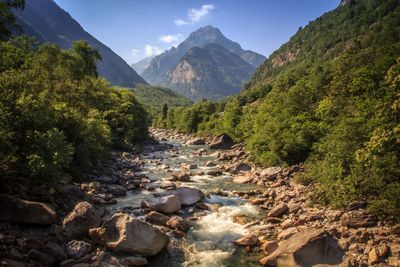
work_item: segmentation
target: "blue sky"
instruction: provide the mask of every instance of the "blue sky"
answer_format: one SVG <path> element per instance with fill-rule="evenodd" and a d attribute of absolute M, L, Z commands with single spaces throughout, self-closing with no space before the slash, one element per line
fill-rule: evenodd
<path fill-rule="evenodd" d="M 196 0 L 55 0 L 55 2 L 81 24 L 83 28 L 112 49 L 130 64 L 150 55 L 155 55 L 181 42 L 192 32 L 202 26 L 209 25 L 219 28 L 226 37 L 241 44 L 244 49 L 250 49 L 266 56 L 270 54 L 284 43 L 297 31 L 300 26 L 304 26 L 324 13 L 334 9 L 339 5 L 340 0 L 206 0 L 202 1 Z"/>

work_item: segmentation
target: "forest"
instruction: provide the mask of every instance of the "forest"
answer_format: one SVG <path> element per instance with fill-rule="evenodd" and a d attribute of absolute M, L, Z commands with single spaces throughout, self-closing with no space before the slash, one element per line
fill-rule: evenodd
<path fill-rule="evenodd" d="M 105 79 L 98 77 L 96 63 L 101 59 L 101 55 L 84 41 L 76 41 L 71 49 L 65 50 L 53 44 L 38 44 L 32 39 L 24 35 L 17 37 L 11 35 L 10 29 L 15 20 L 11 12 L 11 8 L 22 8 L 24 1 L 9 1 L 7 5 L 2 2 L 1 7 L 2 19 L 0 26 L 0 175 L 6 182 L 21 177 L 29 177 L 33 183 L 48 183 L 53 184 L 78 178 L 107 157 L 112 149 L 133 148 L 138 141 L 147 138 L 148 118 L 144 108 L 136 99 L 132 91 L 128 89 L 113 88 Z"/>
<path fill-rule="evenodd" d="M 314 183 L 318 185 L 313 197 L 316 202 L 341 207 L 355 200 L 367 200 L 370 209 L 379 215 L 400 218 L 400 123 L 400 8 L 397 0 L 365 0 L 353 5 L 346 5 L 325 14 L 297 32 L 288 42 L 270 56 L 252 77 L 240 94 L 218 102 L 205 100 L 188 107 L 170 108 L 163 122 L 166 127 L 188 133 L 196 133 L 203 136 L 227 133 L 238 142 L 244 142 L 248 150 L 252 152 L 253 160 L 264 166 L 306 164 L 306 173 L 295 177 L 297 181 L 304 184 Z"/>

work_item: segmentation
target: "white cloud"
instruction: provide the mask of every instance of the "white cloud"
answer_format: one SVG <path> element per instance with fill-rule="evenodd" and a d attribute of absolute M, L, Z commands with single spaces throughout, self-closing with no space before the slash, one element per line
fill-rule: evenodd
<path fill-rule="evenodd" d="M 194 24 L 201 21 L 202 20 L 208 15 L 209 15 L 211 11 L 215 9 L 215 6 L 212 4 L 204 4 L 206 5 L 202 5 L 199 9 L 194 8 L 190 8 L 188 11 L 188 16 L 186 20 L 178 19 L 177 18 L 174 22 L 177 26 L 181 26 L 189 24 Z"/>
<path fill-rule="evenodd" d="M 148 44 L 146 45 L 145 46 L 145 53 L 146 57 L 150 57 L 158 55 L 162 53 L 162 49 L 155 46 L 153 46 Z"/>
<path fill-rule="evenodd" d="M 177 43 L 181 40 L 182 36 L 181 34 L 176 34 L 174 35 L 163 35 L 159 37 L 159 40 L 163 42 L 168 44 L 173 43 Z"/>
<path fill-rule="evenodd" d="M 190 8 L 188 12 L 188 17 L 190 21 L 194 22 L 198 22 L 203 19 L 202 18 L 206 16 L 215 8 L 214 5 L 210 4 L 206 4 L 208 5 L 203 5 L 200 9 Z"/>
<path fill-rule="evenodd" d="M 133 48 L 131 51 L 133 57 L 135 57 L 140 54 L 141 51 L 138 49 Z"/>
<path fill-rule="evenodd" d="M 181 19 L 177 19 L 173 22 L 178 26 L 181 26 L 189 24 L 190 23 Z"/>

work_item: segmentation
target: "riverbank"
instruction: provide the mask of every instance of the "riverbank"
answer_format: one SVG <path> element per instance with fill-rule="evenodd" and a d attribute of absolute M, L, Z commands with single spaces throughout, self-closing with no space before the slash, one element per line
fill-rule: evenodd
<path fill-rule="evenodd" d="M 42 188 L 12 188 L 9 192 L 20 199 L 40 202 L 34 207 L 43 213 L 26 213 L 24 217 L 15 212 L 15 202 L 9 203 L 7 220 L 13 222 L 2 222 L 0 228 L 0 254 L 3 266 L 138 266 L 142 265 L 161 266 L 244 266 L 263 264 L 274 264 L 284 261 L 311 265 L 315 263 L 338 264 L 344 259 L 345 266 L 367 266 L 381 264 L 397 265 L 400 258 L 399 227 L 379 221 L 364 210 L 365 202 L 352 203 L 346 210 L 332 210 L 325 207 L 312 205 L 308 197 L 314 186 L 304 186 L 293 183 L 294 174 L 303 171 L 302 166 L 262 169 L 247 161 L 249 157 L 241 144 L 232 145 L 227 137 L 213 142 L 212 137 L 205 140 L 167 130 L 151 129 L 151 133 L 159 142 L 150 142 L 144 144 L 142 153 L 115 152 L 110 160 L 92 172 L 82 183 L 61 185 L 58 190 Z M 21 200 L 27 210 L 32 209 L 32 203 Z M 205 143 L 216 149 L 210 150 Z"/>

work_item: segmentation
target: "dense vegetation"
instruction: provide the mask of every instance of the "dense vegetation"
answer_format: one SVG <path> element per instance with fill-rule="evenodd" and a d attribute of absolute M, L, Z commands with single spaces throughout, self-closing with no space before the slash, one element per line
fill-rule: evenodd
<path fill-rule="evenodd" d="M 196 132 L 200 134 L 216 134 L 225 132 L 233 136 L 236 140 L 245 142 L 249 150 L 253 152 L 254 160 L 266 166 L 277 165 L 289 165 L 305 162 L 307 171 L 305 175 L 297 177 L 297 181 L 305 183 L 318 182 L 318 190 L 314 195 L 315 201 L 341 206 L 353 200 L 360 199 L 368 200 L 369 207 L 380 215 L 400 218 L 400 102 L 400 9 L 398 0 L 359 0 L 353 5 L 346 5 L 324 15 L 302 29 L 268 59 L 258 70 L 241 94 L 219 103 L 204 101 L 187 108 L 170 109 L 165 119 L 166 126 L 186 132 Z"/>
<path fill-rule="evenodd" d="M 147 121 L 145 109 L 138 103 L 131 90 L 112 88 L 106 80 L 98 78 L 96 63 L 102 58 L 98 51 L 92 48 L 84 41 L 76 41 L 71 49 L 65 50 L 54 44 L 43 44 L 39 46 L 25 35 L 0 42 L 0 176 L 9 178 L 21 176 L 31 177 L 33 181 L 55 183 L 65 178 L 78 177 L 106 157 L 111 148 L 131 147 L 139 140 L 147 137 Z M 8 32 L 1 36 L 7 39 Z"/>

